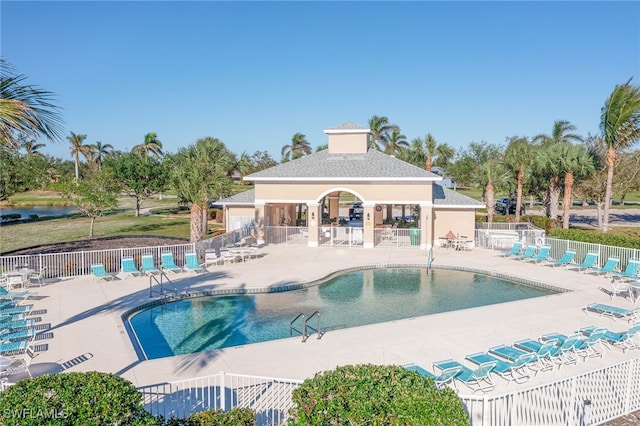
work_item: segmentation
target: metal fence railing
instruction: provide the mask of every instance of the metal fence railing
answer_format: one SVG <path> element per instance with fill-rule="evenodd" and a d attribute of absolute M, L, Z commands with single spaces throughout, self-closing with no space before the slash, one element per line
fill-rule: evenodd
<path fill-rule="evenodd" d="M 303 382 L 299 380 L 283 379 L 235 374 L 221 372 L 214 375 L 179 381 L 151 385 L 138 388 L 143 397 L 143 402 L 146 410 L 155 415 L 162 415 L 165 419 L 176 418 L 185 418 L 194 413 L 207 410 L 219 409 L 225 411 L 235 407 L 249 408 L 254 411 L 257 425 L 281 425 L 287 420 L 289 410 L 292 406 L 292 391 Z"/>
<path fill-rule="evenodd" d="M 617 364 L 532 387 L 498 395 L 460 395 L 474 426 L 545 425 L 582 425 L 599 424 L 640 409 L 640 358 L 636 357 Z M 145 386 L 137 389 L 143 394 L 145 409 L 155 415 L 162 415 L 166 418 L 186 418 L 192 413 L 213 409 L 227 410 L 236 407 L 254 409 L 257 426 L 285 424 L 292 403 L 291 394 L 303 381 L 221 373 L 215 375 L 174 382 Z"/>
<path fill-rule="evenodd" d="M 476 245 L 480 247 L 499 250 L 509 250 L 515 241 L 522 241 L 527 245 L 534 244 L 539 246 L 544 244 L 551 246 L 550 258 L 559 259 L 566 250 L 576 250 L 575 263 L 581 263 L 588 252 L 598 252 L 598 267 L 602 267 L 609 257 L 618 257 L 620 261 L 617 269 L 621 271 L 625 269 L 630 259 L 640 259 L 640 250 L 636 249 L 612 246 L 546 237 L 544 230 L 527 223 L 517 224 L 510 224 L 498 223 L 494 224 L 478 223 L 476 227 Z"/>

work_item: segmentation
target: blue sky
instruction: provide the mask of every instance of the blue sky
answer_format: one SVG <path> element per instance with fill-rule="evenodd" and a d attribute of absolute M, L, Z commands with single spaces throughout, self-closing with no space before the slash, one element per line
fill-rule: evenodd
<path fill-rule="evenodd" d="M 103 142 L 125 151 L 142 142 L 146 133 L 155 131 L 169 153 L 207 136 L 219 137 L 235 153 L 267 150 L 278 161 L 281 149 L 297 131 L 304 134 L 314 147 L 327 141 L 323 130 L 349 120 L 366 126 L 371 115 L 384 115 L 399 126 L 409 140 L 429 134 L 459 150 L 473 141 L 503 144 L 509 136 L 530 136 L 551 131 L 554 120 L 570 120 L 582 135 L 598 132 L 600 110 L 614 86 L 631 78 L 640 85 L 640 2 L 151 2 L 80 2 L 15 2 L 1 1 L 1 55 L 32 83 L 55 93 L 66 123 L 65 135 L 71 131 L 87 135 L 86 143 Z M 71 160 L 67 141 L 48 145 L 44 152 Z"/>

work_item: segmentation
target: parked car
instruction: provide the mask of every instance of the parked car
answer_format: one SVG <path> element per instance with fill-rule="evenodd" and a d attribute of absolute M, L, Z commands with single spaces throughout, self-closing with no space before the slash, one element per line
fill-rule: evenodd
<path fill-rule="evenodd" d="M 349 210 L 349 219 L 352 220 L 356 219 L 361 220 L 363 219 L 363 212 L 364 210 L 361 202 L 355 202 Z"/>
<path fill-rule="evenodd" d="M 507 197 L 500 197 L 495 203 L 495 209 L 496 213 L 505 215 L 510 214 L 516 214 L 516 207 L 517 203 L 515 199 Z M 520 208 L 520 214 L 523 215 L 525 214 L 525 207 L 523 203 Z"/>

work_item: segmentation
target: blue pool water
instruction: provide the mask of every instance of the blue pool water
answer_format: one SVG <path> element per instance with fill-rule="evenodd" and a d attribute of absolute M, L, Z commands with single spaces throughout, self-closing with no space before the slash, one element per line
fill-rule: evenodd
<path fill-rule="evenodd" d="M 327 331 L 402 319 L 553 294 L 552 290 L 519 284 L 494 277 L 468 272 L 436 269 L 428 272 L 424 269 L 389 269 L 379 268 L 359 271 L 338 276 L 322 284 L 302 289 L 283 292 L 203 297 L 182 300 L 153 307 L 137 313 L 128 320 L 147 358 L 151 359 L 242 345 L 290 337 L 289 323 L 300 313 L 308 315 L 320 311 L 322 331 Z M 315 328 L 318 322 L 314 319 L 308 323 Z"/>

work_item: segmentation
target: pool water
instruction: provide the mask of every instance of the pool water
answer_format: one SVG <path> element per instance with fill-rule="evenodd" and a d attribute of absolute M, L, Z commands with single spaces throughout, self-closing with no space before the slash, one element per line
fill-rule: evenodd
<path fill-rule="evenodd" d="M 340 329 L 524 299 L 554 294 L 552 290 L 520 284 L 480 274 L 452 270 L 400 269 L 376 268 L 340 275 L 322 284 L 302 289 L 283 292 L 203 297 L 182 300 L 157 306 L 141 311 L 130 317 L 129 321 L 146 357 L 151 359 L 242 345 L 290 337 L 289 323 L 301 312 L 308 316 L 316 311 L 320 311 L 322 332 Z M 315 328 L 318 321 L 314 318 L 307 323 Z M 300 330 L 302 325 L 298 321 L 296 329 Z"/>

